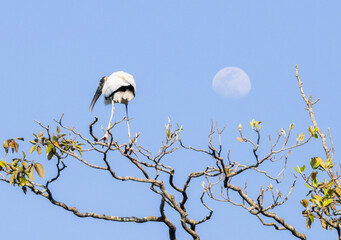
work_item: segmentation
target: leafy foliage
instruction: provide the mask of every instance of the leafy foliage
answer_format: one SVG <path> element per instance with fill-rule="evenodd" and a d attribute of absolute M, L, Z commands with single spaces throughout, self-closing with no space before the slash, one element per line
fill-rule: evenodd
<path fill-rule="evenodd" d="M 340 221 L 339 212 L 340 214 L 341 194 L 340 181 L 337 179 L 330 178 L 330 174 L 333 170 L 334 165 L 331 160 L 327 159 L 325 162 L 319 157 L 314 157 L 310 159 L 310 165 L 311 169 L 306 176 L 303 171 L 299 172 L 305 181 L 309 191 L 310 199 L 303 199 L 301 202 L 305 209 L 302 214 L 306 217 L 307 227 L 310 228 L 315 218 L 320 220 L 323 229 L 332 229 L 339 225 Z M 327 177 L 319 180 L 319 175 Z"/>
<path fill-rule="evenodd" d="M 25 152 L 23 150 L 21 156 L 14 156 L 8 163 L 7 158 L 10 149 L 12 154 L 17 154 L 19 151 L 19 144 L 17 140 L 24 141 L 24 138 L 17 138 L 4 140 L 3 147 L 5 151 L 5 159 L 0 161 L 0 172 L 3 176 L 3 180 L 8 181 L 12 185 L 21 187 L 26 195 L 28 185 L 31 186 L 34 184 L 34 172 L 36 172 L 40 178 L 44 178 L 45 173 L 43 165 L 32 160 L 27 159 Z M 30 155 L 36 151 L 38 155 L 40 155 L 45 147 L 46 157 L 49 161 L 57 154 L 61 157 L 65 156 L 69 152 L 77 151 L 82 157 L 82 147 L 83 143 L 80 143 L 74 139 L 66 138 L 66 134 L 61 134 L 59 125 L 57 128 L 56 135 L 53 134 L 51 137 L 45 136 L 43 130 L 37 134 L 33 133 L 35 138 L 29 141 L 32 145 L 29 151 Z"/>
<path fill-rule="evenodd" d="M 200 149 L 184 145 L 180 139 L 184 129 L 179 125 L 174 129 L 169 118 L 165 128 L 165 137 L 156 155 L 137 143 L 138 134 L 127 143 L 118 144 L 109 131 L 124 119 L 115 123 L 106 132 L 107 142 L 102 143 L 92 132 L 93 125 L 97 122 L 97 118 L 89 126 L 90 134 L 93 140 L 88 139 L 70 127 L 65 127 L 59 120 L 55 133 L 51 133 L 51 129 L 37 122 L 44 130 L 34 135 L 33 139 L 29 141 L 32 145 L 29 150 L 29 154 L 37 153 L 48 160 L 56 161 L 55 165 L 57 172 L 56 176 L 50 178 L 43 184 L 39 184 L 34 181 L 34 172 L 41 178 L 45 178 L 44 164 L 52 163 L 47 161 L 39 163 L 27 158 L 25 152 L 19 153 L 19 141 L 24 141 L 23 137 L 4 140 L 3 146 L 5 153 L 4 160 L 0 160 L 0 180 L 21 188 L 26 195 L 28 188 L 36 194 L 48 199 L 51 203 L 71 212 L 79 217 L 89 217 L 114 221 L 143 223 L 151 221 L 165 223 L 169 229 L 169 239 L 175 239 L 176 227 L 166 215 L 165 204 L 180 215 L 181 227 L 196 240 L 200 239 L 196 229 L 197 226 L 211 219 L 213 211 L 204 201 L 204 197 L 238 206 L 257 217 L 264 226 L 271 226 L 278 230 L 286 230 L 291 232 L 295 237 L 303 240 L 307 237 L 275 212 L 276 207 L 284 205 L 288 200 L 295 186 L 297 178 L 296 174 L 288 193 L 284 195 L 278 187 L 284 177 L 288 158 L 292 149 L 301 147 L 312 139 L 320 139 L 325 153 L 325 157 L 313 155 L 303 166 L 294 167 L 295 171 L 301 176 L 308 190 L 306 197 L 300 201 L 304 209 L 302 213 L 305 218 L 307 228 L 311 228 L 312 223 L 319 221 L 323 229 L 336 229 L 341 240 L 341 185 L 333 159 L 334 148 L 329 131 L 331 147 L 327 147 L 326 138 L 317 125 L 312 107 L 318 100 L 314 102 L 305 96 L 296 68 L 296 74 L 302 96 L 306 104 L 313 125 L 307 128 L 308 132 L 300 132 L 292 142 L 293 122 L 288 128 L 281 128 L 274 141 L 269 135 L 270 150 L 266 153 L 259 151 L 261 139 L 261 122 L 253 119 L 249 124 L 256 138 L 243 135 L 242 124 L 238 126 L 239 135 L 236 139 L 240 142 L 249 145 L 254 159 L 249 163 L 239 163 L 231 159 L 230 152 L 224 158 L 221 135 L 225 128 L 219 131 L 218 124 L 215 129 L 212 124 L 208 144 L 208 149 Z M 92 168 L 109 172 L 113 179 L 121 181 L 132 181 L 151 185 L 149 189 L 161 199 L 159 210 L 160 216 L 149 216 L 141 218 L 133 217 L 122 217 L 91 213 L 82 213 L 76 208 L 57 201 L 53 197 L 49 184 L 57 180 L 66 166 L 63 160 L 69 157 L 75 159 Z M 213 159 L 214 165 L 207 165 L 204 170 L 190 173 L 182 186 L 175 184 L 174 179 L 175 169 L 161 161 L 168 155 L 180 149 L 185 149 L 197 152 Z M 191 219 L 185 205 L 191 196 L 187 190 L 191 182 L 195 178 L 203 178 L 202 184 L 203 192 L 199 200 L 209 213 L 198 221 Z M 117 152 L 140 171 L 141 176 L 119 176 L 107 159 L 109 151 Z M 240 181 L 235 181 L 238 175 L 253 171 L 265 177 L 268 182 L 265 186 L 261 184 L 258 196 L 249 195 L 247 191 L 247 180 L 244 186 L 240 186 Z M 83 152 L 94 151 L 100 155 L 104 165 L 95 165 L 83 158 Z M 283 161 L 283 169 L 274 177 L 266 167 L 278 161 Z M 219 145 L 213 144 L 213 138 L 217 134 Z M 183 197 L 179 200 L 175 197 L 175 193 Z M 61 132 L 61 128 L 67 130 L 67 134 Z M 86 149 L 82 149 L 83 144 L 90 147 Z M 9 153 L 11 158 L 7 160 Z"/>
<path fill-rule="evenodd" d="M 12 185 L 21 187 L 26 195 L 27 190 L 27 186 L 31 186 L 34 179 L 34 169 L 40 177 L 44 177 L 44 170 L 42 165 L 38 163 L 34 163 L 34 160 L 28 160 L 24 151 L 22 152 L 22 156 L 12 158 L 11 162 L 7 162 L 8 149 L 12 149 L 12 153 L 18 153 L 19 149 L 19 144 L 14 140 L 19 140 L 24 141 L 24 138 L 17 138 L 13 139 L 8 139 L 4 141 L 3 146 L 5 150 L 5 160 L 0 161 L 0 173 L 4 173 L 5 175 L 1 175 Z M 10 176 L 6 178 L 5 176 Z"/>

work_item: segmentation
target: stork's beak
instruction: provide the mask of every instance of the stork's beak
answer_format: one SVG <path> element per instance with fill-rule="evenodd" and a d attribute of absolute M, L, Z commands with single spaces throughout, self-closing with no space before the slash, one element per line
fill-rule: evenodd
<path fill-rule="evenodd" d="M 108 77 L 103 77 L 100 81 L 99 85 L 94 96 L 92 101 L 90 105 L 89 111 L 92 112 L 93 109 L 96 102 L 100 96 L 102 92 L 102 90 L 104 83 L 107 78 Z"/>

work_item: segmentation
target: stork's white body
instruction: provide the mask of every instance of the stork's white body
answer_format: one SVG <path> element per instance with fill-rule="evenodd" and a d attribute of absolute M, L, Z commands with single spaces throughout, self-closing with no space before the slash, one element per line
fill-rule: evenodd
<path fill-rule="evenodd" d="M 116 103 L 120 103 L 125 104 L 130 101 L 135 97 L 136 85 L 133 77 L 131 74 L 121 71 L 113 73 L 109 76 L 104 84 L 102 89 L 102 93 L 107 101 L 111 98 Z M 125 87 L 130 87 L 128 86 L 132 86 L 134 90 L 132 91 L 118 91 L 120 88 Z"/>
<path fill-rule="evenodd" d="M 125 104 L 126 108 L 127 119 L 128 131 L 129 141 L 130 139 L 130 131 L 128 115 L 128 102 L 132 100 L 135 96 L 136 86 L 135 81 L 132 75 L 123 71 L 119 71 L 112 74 L 108 77 L 103 77 L 100 81 L 99 85 L 92 101 L 90 105 L 90 112 L 92 111 L 95 104 L 101 93 L 105 98 L 106 103 L 112 103 L 112 111 L 109 123 L 106 134 L 102 139 L 107 140 L 108 138 L 108 132 L 111 128 L 111 121 L 115 110 L 114 103 L 118 103 Z"/>

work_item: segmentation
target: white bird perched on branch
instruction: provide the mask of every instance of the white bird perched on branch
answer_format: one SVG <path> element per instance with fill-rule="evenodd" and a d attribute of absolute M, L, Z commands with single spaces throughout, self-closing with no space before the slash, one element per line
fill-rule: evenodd
<path fill-rule="evenodd" d="M 119 72 L 115 72 L 108 77 L 103 77 L 100 81 L 99 85 L 96 92 L 90 105 L 90 111 L 91 113 L 96 102 L 102 93 L 103 97 L 104 96 L 106 103 L 112 103 L 112 110 L 110 119 L 106 134 L 102 139 L 106 140 L 108 137 L 108 131 L 110 130 L 112 118 L 115 110 L 114 104 L 117 103 L 125 104 L 126 108 L 127 123 L 128 129 L 128 136 L 130 141 L 130 131 L 128 115 L 128 102 L 132 100 L 135 96 L 136 86 L 135 81 L 132 75 L 128 73 L 121 71 L 117 71 Z"/>

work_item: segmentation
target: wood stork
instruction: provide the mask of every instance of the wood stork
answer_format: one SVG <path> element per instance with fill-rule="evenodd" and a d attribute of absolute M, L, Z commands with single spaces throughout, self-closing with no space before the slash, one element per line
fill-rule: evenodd
<path fill-rule="evenodd" d="M 130 131 L 128 115 L 128 102 L 132 100 L 135 96 L 136 86 L 135 81 L 132 75 L 128 73 L 121 71 L 117 71 L 119 72 L 115 72 L 108 77 L 104 77 L 100 80 L 99 85 L 94 96 L 89 109 L 91 113 L 96 102 L 102 93 L 107 104 L 111 102 L 112 106 L 112 110 L 108 126 L 106 133 L 102 139 L 107 140 L 108 138 L 108 131 L 110 130 L 112 118 L 114 113 L 115 108 L 114 104 L 117 103 L 125 104 L 128 130 L 129 141 L 131 140 L 130 135 Z"/>

